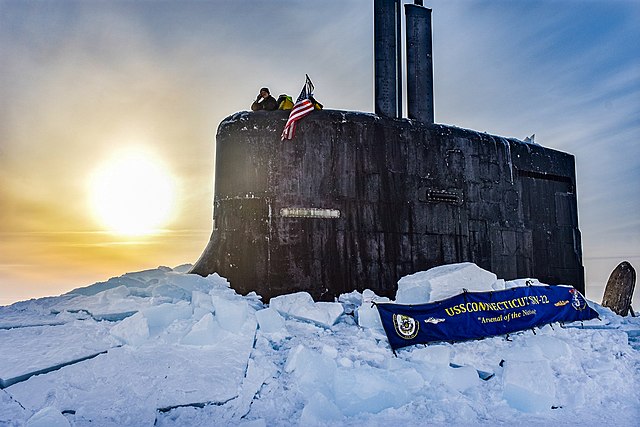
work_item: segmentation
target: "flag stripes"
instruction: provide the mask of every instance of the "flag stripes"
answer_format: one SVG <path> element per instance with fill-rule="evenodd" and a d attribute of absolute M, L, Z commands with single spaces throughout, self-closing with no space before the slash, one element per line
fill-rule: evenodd
<path fill-rule="evenodd" d="M 308 99 L 303 99 L 295 104 L 291 112 L 284 129 L 281 138 L 282 140 L 287 139 L 291 140 L 294 137 L 295 133 L 296 122 L 300 119 L 311 113 L 314 109 L 314 104 Z"/>
<path fill-rule="evenodd" d="M 311 113 L 315 109 L 313 102 L 309 99 L 312 95 L 314 87 L 307 74 L 306 76 L 305 83 L 299 96 L 295 104 L 292 109 L 284 129 L 281 136 L 281 140 L 287 139 L 291 140 L 295 134 L 296 122 Z"/>

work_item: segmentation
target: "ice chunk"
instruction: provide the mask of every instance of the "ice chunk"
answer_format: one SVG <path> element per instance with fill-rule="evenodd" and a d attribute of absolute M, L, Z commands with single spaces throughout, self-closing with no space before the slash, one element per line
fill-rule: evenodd
<path fill-rule="evenodd" d="M 399 358 L 393 358 L 389 360 L 388 359 L 386 368 L 391 374 L 392 381 L 399 383 L 401 387 L 407 390 L 411 393 L 416 393 L 420 391 L 424 385 L 425 381 L 416 368 L 416 364 Z"/>
<path fill-rule="evenodd" d="M 167 267 L 158 267 L 160 268 L 128 273 L 121 276 L 112 278 L 105 282 L 99 282 L 89 286 L 75 289 L 66 294 L 75 294 L 88 296 L 95 295 L 106 290 L 121 286 L 125 286 L 129 288 L 142 288 L 154 283 L 165 276 L 171 269 Z"/>
<path fill-rule="evenodd" d="M 219 328 L 212 314 L 208 313 L 201 318 L 198 322 L 194 324 L 189 332 L 182 340 L 182 344 L 193 345 L 212 345 L 217 344 L 220 340 L 218 328 Z"/>
<path fill-rule="evenodd" d="M 187 264 L 182 264 L 173 268 L 172 270 L 178 273 L 187 273 L 191 270 L 192 266 L 192 264 L 186 263 Z"/>
<path fill-rule="evenodd" d="M 527 412 L 537 412 L 551 409 L 555 399 L 555 380 L 553 372 L 548 361 L 544 361 L 527 362 L 509 361 L 504 363 L 503 384 L 503 397 L 511 407 L 520 411 Z"/>
<path fill-rule="evenodd" d="M 398 283 L 398 289 L 396 295 L 396 302 L 400 304 L 417 304 L 426 303 L 431 300 L 431 285 L 428 278 L 428 271 L 418 272 L 401 278 Z"/>
<path fill-rule="evenodd" d="M 0 426 L 22 426 L 26 424 L 27 417 L 32 413 L 26 410 L 23 406 L 12 398 L 4 389 L 0 389 Z"/>
<path fill-rule="evenodd" d="M 252 291 L 250 292 L 244 296 L 244 300 L 253 308 L 256 310 L 259 310 L 265 307 L 261 300 L 262 297 L 255 292 L 256 291 Z"/>
<path fill-rule="evenodd" d="M 234 413 L 234 417 L 245 417 L 250 411 L 254 399 L 261 389 L 264 384 L 268 382 L 273 378 L 278 376 L 279 368 L 273 363 L 260 356 L 256 358 L 248 358 L 246 373 L 242 381 L 238 396 L 234 404 L 235 408 Z"/>
<path fill-rule="evenodd" d="M 324 427 L 328 425 L 339 425 L 343 415 L 337 406 L 326 397 L 320 393 L 315 393 L 309 400 L 302 412 L 299 423 L 300 426 L 313 426 Z"/>
<path fill-rule="evenodd" d="M 247 302 L 243 300 L 230 300 L 224 297 L 216 295 L 212 297 L 215 311 L 215 318 L 222 328 L 230 332 L 238 332 L 242 327 L 246 321 L 249 309 Z"/>
<path fill-rule="evenodd" d="M 415 348 L 412 352 L 408 353 L 409 359 L 415 368 L 426 382 L 432 382 L 442 369 L 448 369 L 451 358 L 451 349 L 444 345 L 430 345 L 422 348 Z"/>
<path fill-rule="evenodd" d="M 354 366 L 354 364 L 352 360 L 346 357 L 341 357 L 337 359 L 337 364 L 341 367 L 349 368 Z"/>
<path fill-rule="evenodd" d="M 106 282 L 97 283 L 88 287 L 76 289 L 68 294 L 85 298 L 76 298 L 72 304 L 57 307 L 58 310 L 65 309 L 69 310 L 84 309 L 96 315 L 97 309 L 104 310 L 114 310 L 117 306 L 121 312 L 132 311 L 131 306 L 139 306 L 148 302 L 149 297 L 153 297 L 156 301 L 173 302 L 191 299 L 193 291 L 208 293 L 215 289 L 229 289 L 229 282 L 215 274 L 205 278 L 195 274 L 186 274 L 181 271 L 173 271 L 166 267 L 134 273 L 128 273 L 122 276 L 110 279 Z M 126 310 L 122 308 L 122 303 L 126 303 Z M 139 298 L 138 301 L 129 297 L 133 296 Z"/>
<path fill-rule="evenodd" d="M 170 283 L 160 283 L 150 287 L 151 292 L 151 296 L 155 297 L 157 300 L 169 302 L 175 302 L 183 300 L 187 301 L 191 295 L 191 293 L 184 289 L 178 286 L 174 285 Z"/>
<path fill-rule="evenodd" d="M 276 309 L 270 307 L 265 309 L 257 311 L 256 316 L 259 326 L 260 330 L 264 333 L 272 333 L 281 331 L 285 328 L 285 323 L 283 318 Z"/>
<path fill-rule="evenodd" d="M 554 360 L 562 358 L 570 358 L 572 354 L 572 350 L 566 342 L 553 336 L 543 335 L 538 335 L 533 337 L 529 341 L 530 344 L 534 344 L 547 359 Z"/>
<path fill-rule="evenodd" d="M 193 310 L 193 314 L 192 316 L 193 320 L 197 321 L 207 314 L 212 313 L 212 310 L 208 310 L 200 307 L 194 307 Z"/>
<path fill-rule="evenodd" d="M 218 273 L 213 273 L 205 278 L 206 280 L 212 287 L 220 289 L 226 288 L 230 288 L 230 284 L 228 280 L 227 279 L 223 277 L 218 275 Z"/>
<path fill-rule="evenodd" d="M 191 296 L 193 291 L 207 292 L 211 287 L 206 278 L 196 274 L 186 274 L 174 272 L 168 272 L 159 282 L 163 284 L 168 284 L 186 291 Z"/>
<path fill-rule="evenodd" d="M 150 280 L 146 283 L 140 283 L 137 288 L 132 288 L 131 293 L 143 296 L 153 296 L 156 301 L 171 302 L 176 302 L 181 300 L 190 301 L 193 297 L 193 292 L 197 292 L 207 294 L 215 290 L 226 290 L 235 293 L 229 289 L 229 284 L 227 281 L 216 274 L 204 278 L 199 275 L 168 271 Z"/>
<path fill-rule="evenodd" d="M 441 367 L 448 367 L 451 359 L 451 347 L 443 345 L 430 345 L 423 348 L 416 348 L 411 354 L 412 360 L 419 361 L 426 364 L 435 365 Z"/>
<path fill-rule="evenodd" d="M 335 377 L 334 385 L 335 389 L 335 402 L 344 415 L 351 416 L 363 413 L 376 413 L 391 407 L 399 407 L 409 402 L 413 395 L 409 389 L 404 386 L 405 379 L 396 372 L 364 365 L 358 368 L 338 368 Z"/>
<path fill-rule="evenodd" d="M 197 291 L 193 291 L 191 298 L 191 304 L 195 307 L 202 308 L 211 312 L 213 312 L 214 308 L 212 298 L 208 293 Z"/>
<path fill-rule="evenodd" d="M 170 324 L 179 319 L 189 319 L 192 315 L 192 310 L 190 305 L 184 301 L 180 301 L 175 304 L 166 303 L 146 308 L 142 310 L 142 313 L 147 320 L 150 335 L 154 335 L 160 332 L 169 326 Z"/>
<path fill-rule="evenodd" d="M 333 379 L 336 373 L 337 365 L 334 359 L 310 349 L 302 345 L 298 345 L 296 348 L 291 350 L 288 356 L 284 371 L 293 373 L 295 377 L 299 389 L 308 399 L 312 397 L 316 391 L 328 396 L 333 396 Z"/>
<path fill-rule="evenodd" d="M 357 321 L 359 326 L 364 328 L 373 329 L 377 329 L 382 331 L 383 329 L 378 310 L 374 305 L 372 308 L 371 304 L 367 304 L 359 307 L 356 311 Z"/>
<path fill-rule="evenodd" d="M 287 357 L 287 360 L 284 367 L 285 372 L 291 373 L 297 368 L 299 364 L 298 359 L 299 355 L 304 351 L 308 349 L 301 344 L 300 343 L 297 347 L 290 350 Z"/>
<path fill-rule="evenodd" d="M 362 303 L 356 310 L 356 314 L 358 325 L 364 328 L 373 329 L 377 329 L 383 332 L 383 327 L 380 318 L 378 310 L 375 306 L 372 306 L 372 302 L 389 302 L 389 299 L 385 297 L 378 297 L 373 291 L 366 289 L 362 295 Z"/>
<path fill-rule="evenodd" d="M 463 392 L 480 384 L 478 373 L 473 367 L 463 366 L 450 364 L 452 353 L 452 347 L 444 345 L 430 345 L 426 347 L 414 349 L 410 354 L 410 358 L 415 368 L 426 382 L 442 384 L 453 390 Z"/>
<path fill-rule="evenodd" d="M 587 386 L 585 388 L 585 383 L 580 384 L 581 386 L 576 385 L 575 377 L 571 375 L 563 375 L 558 381 L 556 385 L 556 406 L 560 406 L 564 408 L 578 408 L 587 404 L 587 402 L 594 406 L 594 390 Z M 587 384 L 591 382 L 592 381 L 588 381 Z"/>
<path fill-rule="evenodd" d="M 114 300 L 123 299 L 130 295 L 130 289 L 125 286 L 119 286 L 114 288 L 106 290 L 100 294 L 101 302 L 106 302 Z"/>
<path fill-rule="evenodd" d="M 315 321 L 323 325 L 327 326 L 331 326 L 335 324 L 339 318 L 344 312 L 344 309 L 341 303 L 323 302 L 316 302 L 313 310 L 309 313 L 307 313 L 307 319 Z"/>
<path fill-rule="evenodd" d="M 104 355 L 42 375 L 33 376 L 28 380 L 11 386 L 11 395 L 30 412 L 46 406 L 53 393 L 55 406 L 77 411 L 72 418 L 75 425 L 118 426 L 152 426 L 158 415 L 158 408 L 184 406 L 202 402 L 227 402 L 239 395 L 238 391 L 247 371 L 247 362 L 253 349 L 255 321 L 249 319 L 239 334 L 225 333 L 223 345 L 205 346 L 167 345 L 159 340 L 153 340 L 146 345 L 135 348 L 123 347 L 114 348 Z"/>
<path fill-rule="evenodd" d="M 533 345 L 528 345 L 526 346 L 521 346 L 517 347 L 513 346 L 505 349 L 502 355 L 502 359 L 509 361 L 515 361 L 524 362 L 537 361 L 544 360 L 544 356 L 539 346 Z"/>
<path fill-rule="evenodd" d="M 335 359 L 337 358 L 339 353 L 337 348 L 334 347 L 330 345 L 325 344 L 322 348 L 322 352 L 321 350 L 322 355 L 326 356 L 330 358 Z"/>
<path fill-rule="evenodd" d="M 87 295 L 69 295 L 70 297 L 51 307 L 51 313 L 57 313 L 66 311 L 71 312 L 87 312 L 97 320 L 121 320 L 133 314 L 142 308 L 149 306 L 149 298 L 142 298 L 132 295 L 134 289 L 140 289 L 121 285 L 113 288 L 109 288 L 99 293 Z"/>
<path fill-rule="evenodd" d="M 363 296 L 360 292 L 354 290 L 350 293 L 342 294 L 338 297 L 338 301 L 343 305 L 344 309 L 344 313 L 349 314 L 353 314 L 357 308 L 362 304 Z"/>
<path fill-rule="evenodd" d="M 343 313 L 344 310 L 342 304 L 338 303 L 322 302 L 315 303 L 309 293 L 305 292 L 299 292 L 297 293 L 283 295 L 275 297 L 270 300 L 270 306 L 283 314 L 299 319 L 312 321 L 322 326 L 329 327 L 333 325 Z"/>
<path fill-rule="evenodd" d="M 140 345 L 146 341 L 149 337 L 149 328 L 147 320 L 141 313 L 137 313 L 123 320 L 111 329 L 110 334 L 122 342 L 129 345 L 136 346 Z"/>
<path fill-rule="evenodd" d="M 79 360 L 92 357 L 120 344 L 109 332 L 113 325 L 107 322 L 96 322 L 91 319 L 83 321 L 77 321 L 55 326 L 38 326 L 23 328 L 14 328 L 7 330 L 0 330 L 0 387 L 7 387 L 22 381 L 38 373 L 48 372 Z"/>
<path fill-rule="evenodd" d="M 504 290 L 505 290 L 506 286 L 506 283 L 504 279 L 497 279 L 492 286 L 492 289 L 497 291 Z"/>
<path fill-rule="evenodd" d="M 475 368 L 468 366 L 461 366 L 459 367 L 448 367 L 439 371 L 436 377 L 439 380 L 446 386 L 458 391 L 463 392 L 469 389 L 480 385 L 481 381 Z"/>
<path fill-rule="evenodd" d="M 403 277 L 398 281 L 398 289 L 395 302 L 405 304 L 419 304 L 442 300 L 459 294 L 465 289 L 471 291 L 491 291 L 498 278 L 495 274 L 485 270 L 472 263 L 460 263 L 444 265 Z"/>
<path fill-rule="evenodd" d="M 349 293 L 342 294 L 338 297 L 338 301 L 345 304 L 350 305 L 357 306 L 361 304 L 363 300 L 364 294 L 361 294 L 357 291 L 353 291 Z"/>
<path fill-rule="evenodd" d="M 293 313 L 297 308 L 311 306 L 315 304 L 310 294 L 306 292 L 297 292 L 297 293 L 282 295 L 271 298 L 270 302 L 270 306 L 276 309 L 281 312 L 288 313 Z"/>
<path fill-rule="evenodd" d="M 58 409 L 51 407 L 46 407 L 35 413 L 27 422 L 26 425 L 28 427 L 70 427 L 70 423 Z"/>

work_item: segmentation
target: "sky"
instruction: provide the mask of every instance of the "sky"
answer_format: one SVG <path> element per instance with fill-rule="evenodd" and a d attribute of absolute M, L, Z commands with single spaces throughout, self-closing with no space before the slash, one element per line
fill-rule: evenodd
<path fill-rule="evenodd" d="M 298 94 L 307 72 L 315 84 L 315 96 L 327 108 L 373 112 L 373 1 L 369 0 L 182 0 L 140 1 L 0 0 L 0 304 L 60 293 L 131 271 L 196 262 L 211 234 L 215 137 L 217 125 L 233 112 L 247 110 L 262 85 L 275 93 Z M 457 0 L 426 0 L 425 5 L 433 9 L 435 122 L 522 139 L 535 133 L 536 143 L 575 155 L 580 224 L 588 297 L 598 301 L 611 270 L 624 259 L 640 267 L 640 27 L 640 1 L 624 0 Z M 105 177 L 127 181 L 153 175 L 162 205 L 133 192 L 129 205 L 141 206 L 122 212 L 103 206 Z M 137 217 L 140 224 L 118 224 L 117 219 Z M 151 225 L 147 208 L 163 214 Z"/>

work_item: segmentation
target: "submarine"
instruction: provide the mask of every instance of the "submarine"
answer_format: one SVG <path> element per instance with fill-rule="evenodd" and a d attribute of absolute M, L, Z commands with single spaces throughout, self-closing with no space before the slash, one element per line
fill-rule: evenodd
<path fill-rule="evenodd" d="M 325 109 L 313 112 L 298 122 L 294 140 L 280 139 L 289 111 L 234 113 L 221 122 L 217 130 L 212 232 L 208 244 L 190 272 L 204 276 L 216 273 L 228 279 L 232 288 L 242 294 L 257 292 L 266 302 L 274 296 L 301 291 L 309 292 L 316 301 L 332 301 L 341 294 L 369 289 L 381 296 L 394 297 L 400 277 L 444 264 L 472 262 L 506 280 L 530 277 L 545 283 L 571 285 L 584 294 L 584 274 L 577 207 L 575 156 L 532 143 L 434 122 L 431 11 L 419 0 L 403 6 L 399 0 L 374 0 L 375 113 Z M 406 29 L 406 75 L 402 74 L 402 55 L 399 31 L 403 15 Z M 407 118 L 403 114 L 403 80 L 406 76 Z"/>

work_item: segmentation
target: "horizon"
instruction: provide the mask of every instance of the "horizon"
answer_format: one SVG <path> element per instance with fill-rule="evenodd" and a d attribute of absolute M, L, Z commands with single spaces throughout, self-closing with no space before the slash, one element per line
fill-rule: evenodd
<path fill-rule="evenodd" d="M 248 110 L 260 87 L 268 86 L 273 94 L 297 95 L 307 73 L 315 83 L 317 99 L 328 109 L 373 112 L 373 2 L 368 0 L 312 2 L 208 1 L 72 1 L 0 0 L 0 142 L 0 240 L 0 305 L 62 293 L 129 272 L 195 262 L 208 243 L 212 222 L 215 133 L 218 123 L 236 111 Z M 455 2 L 425 1 L 433 11 L 435 122 L 523 140 L 534 133 L 538 144 L 574 155 L 587 298 L 599 302 L 608 276 L 622 260 L 640 266 L 640 185 L 640 145 L 635 142 L 640 130 L 640 59 L 634 49 L 640 42 L 640 4 L 629 0 L 580 2 L 543 0 L 528 2 L 465 0 Z M 118 211 L 102 204 L 101 176 L 132 177 L 118 191 L 123 194 L 143 169 L 167 184 L 157 191 L 164 203 L 147 212 L 151 199 L 140 205 L 138 222 L 131 222 L 130 210 Z M 124 207 L 140 202 L 142 190 L 134 190 Z M 151 213 L 165 212 L 152 225 Z M 149 164 L 134 159 L 152 159 Z"/>

